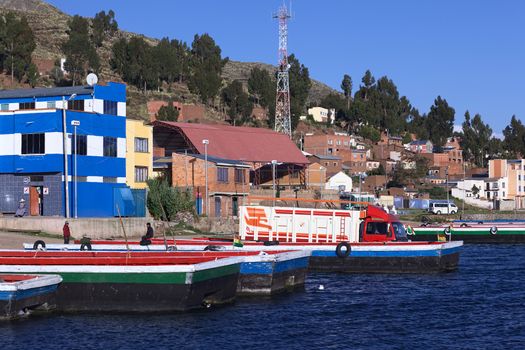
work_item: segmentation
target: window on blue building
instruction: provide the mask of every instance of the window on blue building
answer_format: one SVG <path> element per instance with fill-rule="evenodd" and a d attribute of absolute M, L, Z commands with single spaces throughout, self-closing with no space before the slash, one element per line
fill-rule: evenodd
<path fill-rule="evenodd" d="M 218 167 L 217 170 L 217 181 L 220 182 L 228 182 L 228 168 L 222 167 Z"/>
<path fill-rule="evenodd" d="M 76 138 L 76 146 L 74 150 L 73 149 L 73 154 L 82 155 L 87 155 L 87 135 L 77 135 Z"/>
<path fill-rule="evenodd" d="M 35 102 L 23 102 L 19 103 L 19 109 L 22 110 L 35 109 Z"/>
<path fill-rule="evenodd" d="M 104 137 L 103 142 L 103 148 L 104 146 L 103 155 L 106 157 L 116 157 L 117 155 L 117 139 L 114 137 Z"/>
<path fill-rule="evenodd" d="M 47 101 L 47 108 L 50 109 L 55 109 L 56 107 L 56 101 Z"/>
<path fill-rule="evenodd" d="M 117 115 L 117 102 L 104 100 L 104 114 L 113 115 Z"/>
<path fill-rule="evenodd" d="M 71 110 L 84 111 L 84 100 L 69 100 L 68 103 L 68 109 Z"/>
<path fill-rule="evenodd" d="M 103 183 L 117 183 L 117 178 L 115 177 L 103 177 Z"/>
<path fill-rule="evenodd" d="M 8 111 L 9 109 L 9 104 L 7 103 L 2 103 L 0 106 L 0 110 L 3 111 Z"/>
<path fill-rule="evenodd" d="M 22 145 L 21 154 L 45 154 L 45 133 L 41 133 L 37 134 L 22 134 Z"/>
<path fill-rule="evenodd" d="M 140 138 L 136 137 L 135 140 L 135 152 L 146 153 L 148 153 L 148 139 L 146 138 Z"/>

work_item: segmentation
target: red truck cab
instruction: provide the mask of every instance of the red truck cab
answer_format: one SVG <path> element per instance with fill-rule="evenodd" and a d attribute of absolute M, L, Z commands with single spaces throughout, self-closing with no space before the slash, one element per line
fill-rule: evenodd
<path fill-rule="evenodd" d="M 377 242 L 400 241 L 407 241 L 407 235 L 404 227 L 397 216 L 389 214 L 381 208 L 376 206 L 368 206 L 365 216 L 362 219 L 359 230 L 360 230 L 360 242 Z"/>

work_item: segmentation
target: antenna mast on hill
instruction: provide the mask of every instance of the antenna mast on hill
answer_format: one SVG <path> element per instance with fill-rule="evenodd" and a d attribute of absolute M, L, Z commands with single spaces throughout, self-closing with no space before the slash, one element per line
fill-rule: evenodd
<path fill-rule="evenodd" d="M 278 19 L 279 25 L 279 38 L 278 63 L 276 97 L 275 122 L 274 130 L 286 134 L 291 138 L 292 134 L 291 127 L 290 97 L 289 82 L 289 69 L 287 49 L 287 20 L 291 17 L 284 2 L 276 14 L 272 17 Z"/>

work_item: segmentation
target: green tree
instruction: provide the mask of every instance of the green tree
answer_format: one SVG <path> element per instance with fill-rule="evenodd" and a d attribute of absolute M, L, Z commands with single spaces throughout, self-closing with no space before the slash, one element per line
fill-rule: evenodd
<path fill-rule="evenodd" d="M 477 196 L 480 190 L 475 184 L 474 184 L 471 189 L 472 192 L 474 196 Z"/>
<path fill-rule="evenodd" d="M 34 66 L 32 62 L 31 56 L 36 46 L 33 33 L 25 17 L 18 18 L 13 12 L 8 12 L 0 18 L 0 59 L 2 67 L 11 75 L 11 82 L 13 82 L 15 77 L 20 82 L 26 74 L 30 83 L 34 80 Z"/>
<path fill-rule="evenodd" d="M 202 101 L 209 104 L 212 99 L 216 97 L 220 89 L 222 82 L 221 73 L 223 67 L 229 59 L 221 59 L 221 50 L 210 35 L 206 34 L 200 36 L 196 34 L 193 41 L 191 51 L 191 75 L 188 84 L 190 91 L 199 95 Z"/>
<path fill-rule="evenodd" d="M 92 21 L 92 40 L 94 44 L 98 47 L 102 46 L 103 41 L 105 40 L 107 36 L 115 33 L 118 29 L 118 25 L 115 19 L 115 14 L 113 10 L 109 10 L 107 14 L 103 10 L 96 14 Z"/>
<path fill-rule="evenodd" d="M 492 137 L 489 142 L 489 152 L 488 150 L 489 157 L 493 159 L 498 158 L 503 158 L 505 155 L 502 139 L 501 141 L 499 138 L 493 137 Z"/>
<path fill-rule="evenodd" d="M 522 158 L 525 154 L 525 127 L 522 122 L 513 115 L 510 123 L 503 131 L 504 138 L 503 143 L 503 148 L 508 154 L 508 156 L 515 158 Z"/>
<path fill-rule="evenodd" d="M 170 221 L 174 220 L 179 212 L 189 212 L 195 215 L 194 200 L 190 189 L 181 189 L 171 187 L 165 179 L 151 179 L 147 181 L 148 189 L 147 206 L 150 213 L 156 220 Z"/>
<path fill-rule="evenodd" d="M 250 75 L 248 79 L 248 90 L 250 94 L 254 97 L 256 103 L 265 108 L 275 104 L 275 80 L 273 80 L 270 74 L 267 70 L 255 67 L 250 71 Z"/>
<path fill-rule="evenodd" d="M 155 59 L 158 70 L 158 74 L 160 81 L 164 81 L 169 84 L 170 84 L 176 81 L 183 82 L 189 73 L 189 51 L 186 44 L 184 42 L 176 40 L 169 40 L 169 38 L 163 38 L 158 45 L 153 48 L 153 56 Z"/>
<path fill-rule="evenodd" d="M 247 122 L 251 115 L 253 108 L 253 103 L 250 101 L 249 96 L 243 89 L 242 83 L 238 80 L 234 80 L 227 86 L 222 90 L 221 94 L 221 98 L 224 103 L 228 106 L 228 114 L 230 118 L 231 123 L 235 125 L 243 124 Z"/>
<path fill-rule="evenodd" d="M 156 119 L 158 120 L 165 121 L 169 121 L 176 122 L 179 116 L 179 111 L 174 105 L 172 101 L 171 101 L 165 106 L 161 106 L 157 112 L 156 115 Z"/>
<path fill-rule="evenodd" d="M 363 123 L 374 127 L 381 130 L 387 130 L 393 134 L 399 134 L 407 129 L 407 122 L 412 116 L 414 110 L 406 97 L 400 95 L 396 86 L 392 80 L 385 76 L 376 81 L 371 73 L 368 69 L 362 79 L 362 84 L 356 93 L 350 110 L 348 114 L 351 118 L 347 121 L 358 125 Z"/>
<path fill-rule="evenodd" d="M 488 124 L 483 123 L 480 115 L 477 113 L 471 121 L 469 110 L 465 111 L 465 120 L 462 125 L 461 145 L 463 150 L 463 156 L 465 160 L 471 161 L 480 167 L 484 163 L 483 156 L 490 153 L 489 146 L 492 135 L 492 130 Z"/>
<path fill-rule="evenodd" d="M 361 97 L 366 101 L 368 98 L 370 90 L 372 89 L 375 84 L 375 79 L 370 71 L 371 70 L 367 70 L 364 75 L 362 79 L 362 87 L 359 92 Z"/>
<path fill-rule="evenodd" d="M 408 123 L 407 128 L 410 133 L 416 134 L 419 139 L 425 140 L 429 139 L 429 133 L 427 127 L 427 120 L 426 115 L 422 116 L 416 108 L 412 108 L 411 112 L 407 119 Z"/>
<path fill-rule="evenodd" d="M 352 91 L 353 85 L 351 77 L 347 74 L 345 74 L 342 81 L 341 85 L 341 89 L 342 89 L 347 102 L 346 108 L 348 109 L 350 108 L 350 104 L 352 97 Z"/>
<path fill-rule="evenodd" d="M 377 129 L 373 127 L 368 125 L 363 125 L 359 130 L 358 134 L 364 138 L 376 142 L 380 141 L 381 137 L 380 133 Z"/>
<path fill-rule="evenodd" d="M 292 128 L 296 128 L 300 115 L 302 115 L 305 110 L 306 103 L 310 89 L 312 84 L 309 75 L 309 71 L 293 54 L 288 57 L 288 61 L 290 66 L 289 70 L 290 92 L 290 100 L 291 118 Z"/>
<path fill-rule="evenodd" d="M 123 38 L 114 43 L 112 50 L 113 55 L 110 64 L 115 72 L 119 73 L 124 81 L 141 89 L 145 92 L 149 89 L 157 88 L 159 84 L 159 74 L 158 63 L 155 59 L 152 47 L 141 37 L 133 37 L 128 41 Z"/>
<path fill-rule="evenodd" d="M 438 96 L 435 100 L 433 105 L 431 106 L 430 111 L 427 117 L 427 128 L 429 132 L 429 137 L 433 144 L 438 147 L 444 146 L 448 137 L 452 135 L 454 122 L 455 110 L 449 106 L 446 100 Z"/>
<path fill-rule="evenodd" d="M 90 39 L 89 32 L 89 22 L 81 16 L 75 15 L 68 23 L 69 28 L 68 33 L 68 40 L 62 45 L 62 49 L 66 57 L 66 61 L 64 65 L 65 70 L 70 73 L 73 85 L 81 82 L 83 77 L 86 76 L 88 71 L 98 71 L 100 64 L 99 58 L 93 44 Z"/>
<path fill-rule="evenodd" d="M 411 142 L 412 140 L 412 136 L 411 138 L 410 132 L 409 134 L 408 132 L 403 135 L 402 142 L 403 144 L 407 144 Z"/>
<path fill-rule="evenodd" d="M 26 74 L 28 83 L 29 83 L 32 88 L 34 88 L 36 85 L 39 74 L 37 67 L 35 64 L 31 63 L 29 66 L 29 67 Z"/>

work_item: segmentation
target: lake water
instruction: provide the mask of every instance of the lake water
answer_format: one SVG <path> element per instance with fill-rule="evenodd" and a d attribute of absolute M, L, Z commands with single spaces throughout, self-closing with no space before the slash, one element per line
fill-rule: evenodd
<path fill-rule="evenodd" d="M 409 349 L 459 348 L 464 349 L 525 349 L 525 245 L 466 245 L 463 250 L 459 270 L 455 273 L 424 275 L 376 275 L 310 274 L 304 291 L 266 299 L 240 299 L 233 305 L 182 314 L 107 315 L 53 315 L 34 317 L 19 321 L 0 324 L 0 338 L 2 349 L 47 349 L 155 349 L 159 348 L 188 349 L 249 349 L 253 348 L 276 349 L 358 349 L 362 348 Z"/>

